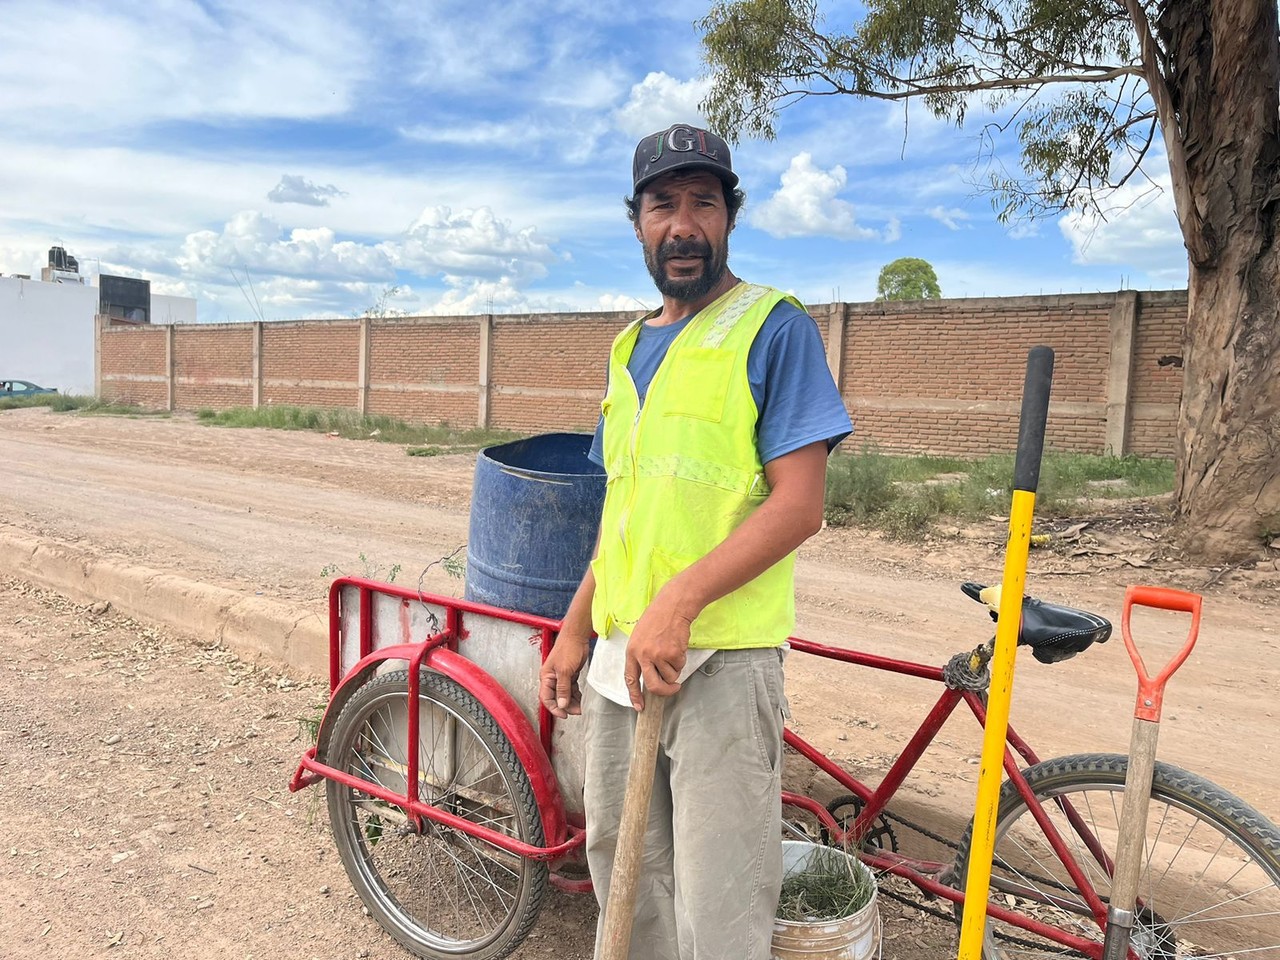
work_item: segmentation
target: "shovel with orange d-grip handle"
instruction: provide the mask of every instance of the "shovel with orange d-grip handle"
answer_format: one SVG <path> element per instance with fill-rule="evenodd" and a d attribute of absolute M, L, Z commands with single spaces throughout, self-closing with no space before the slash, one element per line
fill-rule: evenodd
<path fill-rule="evenodd" d="M 1124 643 L 1138 675 L 1139 682 L 1121 816 L 1102 960 L 1122 960 L 1127 956 L 1132 935 L 1147 816 L 1152 786 L 1159 723 L 1166 683 L 1187 658 L 1195 644 L 1199 629 L 1202 599 L 1199 595 L 1174 589 L 1131 585 L 1125 594 L 1121 625 Z M 1130 627 L 1131 610 L 1135 605 L 1188 613 L 1192 618 L 1186 642 L 1158 674 L 1150 676 L 1132 638 Z"/>

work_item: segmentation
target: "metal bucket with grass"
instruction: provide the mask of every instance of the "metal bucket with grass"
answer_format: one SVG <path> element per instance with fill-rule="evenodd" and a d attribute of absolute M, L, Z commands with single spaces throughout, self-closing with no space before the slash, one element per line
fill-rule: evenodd
<path fill-rule="evenodd" d="M 838 849 L 804 841 L 783 841 L 783 898 L 774 925 L 771 957 L 775 960 L 867 960 L 880 955 L 881 927 L 874 874 L 855 857 Z"/>

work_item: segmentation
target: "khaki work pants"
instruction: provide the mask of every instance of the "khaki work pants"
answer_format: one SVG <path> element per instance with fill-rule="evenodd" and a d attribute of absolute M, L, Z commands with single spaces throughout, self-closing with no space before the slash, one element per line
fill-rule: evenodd
<path fill-rule="evenodd" d="M 630 960 L 767 960 L 782 878 L 780 804 L 784 701 L 781 653 L 777 648 L 719 651 L 686 680 L 665 708 L 631 940 Z M 584 800 L 587 825 L 587 857 L 601 914 L 597 935 L 597 958 L 637 715 L 631 707 L 615 704 L 584 683 L 583 696 L 587 752 Z"/>

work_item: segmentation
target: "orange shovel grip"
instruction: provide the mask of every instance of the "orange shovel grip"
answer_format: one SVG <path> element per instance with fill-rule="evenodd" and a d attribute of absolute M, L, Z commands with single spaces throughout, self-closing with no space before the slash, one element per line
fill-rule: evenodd
<path fill-rule="evenodd" d="M 1125 594 L 1121 626 L 1124 643 L 1138 675 L 1139 689 L 1134 714 L 1136 718 L 1159 723 L 1164 690 L 1168 680 L 1188 657 L 1196 642 L 1200 623 L 1202 599 L 1200 595 L 1169 588 L 1142 586 L 1129 586 Z M 1138 605 L 1178 612 L 1190 613 L 1192 618 L 1187 639 L 1182 647 L 1155 677 L 1149 676 L 1142 658 L 1131 636 L 1130 625 L 1131 610 L 1134 605 Z"/>

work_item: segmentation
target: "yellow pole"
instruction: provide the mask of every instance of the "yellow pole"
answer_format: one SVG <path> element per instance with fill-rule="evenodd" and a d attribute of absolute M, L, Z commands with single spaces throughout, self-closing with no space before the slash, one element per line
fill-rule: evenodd
<path fill-rule="evenodd" d="M 1030 350 L 1024 387 L 1005 562 L 987 706 L 987 712 L 959 944 L 958 960 L 981 960 L 994 845 L 994 836 L 1003 771 L 1003 764 L 1026 571 L 1053 366 L 1053 350 L 1039 345 Z"/>

